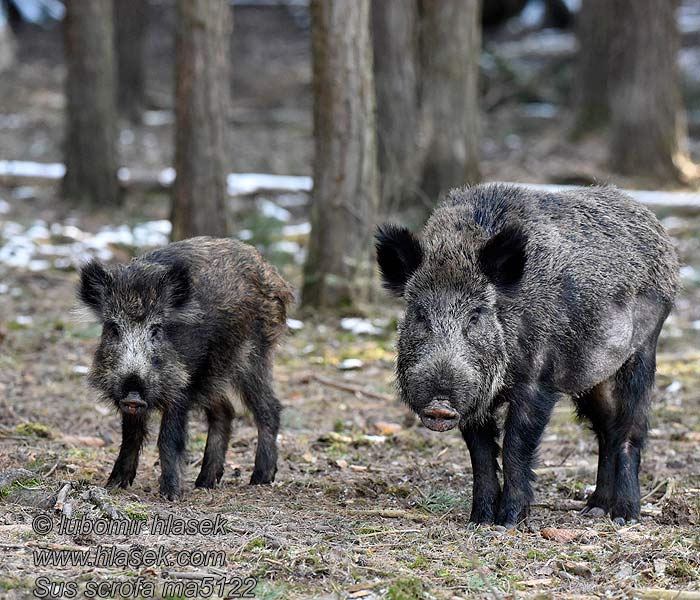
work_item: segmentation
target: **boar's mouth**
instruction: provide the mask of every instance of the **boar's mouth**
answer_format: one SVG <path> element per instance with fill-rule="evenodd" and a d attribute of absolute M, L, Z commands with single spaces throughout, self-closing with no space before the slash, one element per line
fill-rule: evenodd
<path fill-rule="evenodd" d="M 127 397 L 119 401 L 119 407 L 122 412 L 132 415 L 136 415 L 142 412 L 147 408 L 147 404 L 138 392 L 130 392 Z"/>
<path fill-rule="evenodd" d="M 454 428 L 460 422 L 459 414 L 448 404 L 444 401 L 438 400 L 434 400 L 419 413 L 420 419 L 426 427 L 434 431 L 443 432 Z"/>

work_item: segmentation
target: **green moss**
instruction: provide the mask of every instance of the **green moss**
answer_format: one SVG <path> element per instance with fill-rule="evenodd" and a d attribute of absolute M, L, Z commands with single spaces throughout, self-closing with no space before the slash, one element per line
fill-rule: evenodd
<path fill-rule="evenodd" d="M 139 503 L 132 503 L 122 508 L 124 512 L 131 520 L 138 521 L 147 521 L 149 516 L 147 511 L 148 507 L 147 505 Z"/>
<path fill-rule="evenodd" d="M 390 585 L 387 591 L 386 598 L 388 600 L 422 600 L 426 598 L 425 586 L 421 580 L 416 578 L 403 578 L 395 581 Z"/>
<path fill-rule="evenodd" d="M 15 432 L 19 435 L 30 437 L 36 437 L 50 439 L 54 436 L 51 431 L 47 426 L 34 422 L 25 422 L 27 423 L 22 423 L 16 426 Z"/>

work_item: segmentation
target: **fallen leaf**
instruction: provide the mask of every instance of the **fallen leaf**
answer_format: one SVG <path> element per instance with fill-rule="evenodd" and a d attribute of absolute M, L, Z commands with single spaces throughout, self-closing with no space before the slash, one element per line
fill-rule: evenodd
<path fill-rule="evenodd" d="M 374 424 L 375 429 L 379 435 L 388 436 L 394 435 L 402 430 L 402 426 L 397 423 L 393 423 L 389 422 L 379 421 Z"/>
<path fill-rule="evenodd" d="M 550 585 L 552 582 L 552 578 L 542 578 L 538 579 L 531 579 L 518 582 L 522 585 L 529 587 L 534 587 L 542 585 Z"/>
<path fill-rule="evenodd" d="M 587 532 L 586 530 L 557 528 L 543 528 L 540 533 L 546 539 L 552 540 L 552 541 L 568 543 L 576 540 L 585 535 Z"/>
<path fill-rule="evenodd" d="M 337 459 L 339 460 L 334 461 L 335 466 L 341 469 L 344 469 L 348 467 L 348 463 L 346 460 L 342 459 Z"/>
<path fill-rule="evenodd" d="M 367 471 L 367 467 L 362 465 L 356 465 L 352 464 L 354 465 L 349 465 L 349 469 L 352 471 L 357 472 L 362 472 Z"/>
<path fill-rule="evenodd" d="M 560 569 L 568 573 L 587 578 L 592 576 L 592 571 L 589 566 L 584 563 L 579 562 L 567 561 L 560 561 L 558 565 Z"/>
<path fill-rule="evenodd" d="M 302 455 L 302 459 L 306 462 L 312 464 L 316 463 L 317 462 L 317 458 L 310 453 L 308 452 L 307 452 Z"/>

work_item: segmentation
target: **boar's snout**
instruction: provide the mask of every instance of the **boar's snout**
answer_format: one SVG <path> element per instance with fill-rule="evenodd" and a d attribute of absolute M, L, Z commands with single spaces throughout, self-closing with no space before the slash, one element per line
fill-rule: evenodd
<path fill-rule="evenodd" d="M 144 397 L 144 388 L 143 383 L 139 377 L 132 375 L 125 380 L 122 387 L 122 393 L 118 403 L 120 410 L 127 414 L 136 415 L 146 411 L 148 405 Z"/>
<path fill-rule="evenodd" d="M 122 412 L 132 415 L 136 415 L 146 410 L 147 404 L 145 400 L 144 401 L 139 393 L 134 391 L 129 393 L 126 397 L 119 402 L 119 407 Z"/>
<path fill-rule="evenodd" d="M 430 429 L 435 431 L 442 432 L 452 429 L 459 423 L 460 417 L 457 411 L 451 405 L 448 398 L 444 397 L 435 397 L 431 402 L 420 411 L 419 415 L 424 425 Z"/>

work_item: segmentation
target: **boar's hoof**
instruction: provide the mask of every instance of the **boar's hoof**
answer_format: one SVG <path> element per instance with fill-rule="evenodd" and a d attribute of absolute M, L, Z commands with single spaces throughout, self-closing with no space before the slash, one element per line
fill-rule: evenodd
<path fill-rule="evenodd" d="M 598 506 L 594 506 L 588 505 L 580 511 L 580 515 L 586 515 L 595 518 L 606 516 L 607 512 L 605 508 Z"/>
<path fill-rule="evenodd" d="M 618 500 L 613 506 L 611 510 L 611 518 L 613 522 L 618 525 L 632 524 L 638 521 L 640 513 L 639 504 L 637 504 L 632 501 L 622 500 Z"/>
<path fill-rule="evenodd" d="M 255 469 L 251 477 L 250 481 L 250 485 L 271 484 L 275 480 L 276 469 L 266 472 L 261 470 Z"/>
<path fill-rule="evenodd" d="M 195 482 L 195 488 L 201 488 L 210 489 L 214 488 L 217 482 L 220 482 L 223 475 L 223 471 L 221 474 L 206 474 L 200 473 Z"/>
<path fill-rule="evenodd" d="M 110 475 L 110 476 L 105 486 L 108 489 L 113 489 L 118 488 L 125 489 L 132 485 L 135 478 L 135 474 L 114 473 Z"/>
<path fill-rule="evenodd" d="M 169 486 L 161 484 L 160 487 L 160 495 L 164 498 L 170 501 L 177 501 L 181 498 L 182 494 L 181 490 L 174 486 Z"/>

